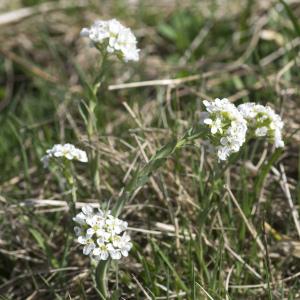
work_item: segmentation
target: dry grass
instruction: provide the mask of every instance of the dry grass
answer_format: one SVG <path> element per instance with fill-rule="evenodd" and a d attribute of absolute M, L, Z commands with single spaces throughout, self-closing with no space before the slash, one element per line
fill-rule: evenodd
<path fill-rule="evenodd" d="M 143 164 L 174 135 L 179 135 L 197 119 L 203 98 L 227 97 L 237 103 L 252 101 L 271 104 L 284 118 L 287 147 L 283 153 L 274 152 L 271 146 L 260 142 L 251 142 L 229 167 L 223 168 L 205 151 L 200 141 L 169 159 L 165 167 L 153 175 L 149 183 L 132 197 L 121 217 L 128 220 L 135 245 L 130 256 L 112 269 L 110 276 L 110 288 L 123 299 L 299 299 L 300 281 L 300 231 L 298 214 L 300 201 L 299 168 L 299 49 L 300 45 L 297 19 L 300 15 L 300 3 L 292 1 L 288 12 L 281 3 L 269 1 L 189 1 L 176 5 L 174 1 L 113 1 L 64 1 L 54 8 L 41 13 L 41 7 L 53 7 L 53 3 L 37 3 L 22 16 L 22 4 L 15 8 L 12 22 L 0 14 L 0 83 L 0 170 L 0 295 L 5 299 L 98 299 L 92 277 L 89 259 L 85 258 L 67 230 L 69 219 L 63 180 L 54 172 L 45 171 L 39 161 L 44 151 L 55 142 L 73 142 L 85 149 L 99 152 L 100 191 L 93 186 L 90 168 L 77 165 L 79 207 L 85 203 L 113 203 L 136 169 Z M 112 63 L 108 81 L 99 95 L 98 116 L 98 133 L 89 141 L 78 108 L 83 109 L 82 101 L 88 97 L 83 84 L 84 79 L 91 79 L 96 70 L 97 53 L 78 37 L 80 28 L 99 18 L 116 17 L 132 28 L 138 37 L 142 60 L 137 64 Z M 290 11 L 296 18 L 296 24 L 291 17 Z"/>

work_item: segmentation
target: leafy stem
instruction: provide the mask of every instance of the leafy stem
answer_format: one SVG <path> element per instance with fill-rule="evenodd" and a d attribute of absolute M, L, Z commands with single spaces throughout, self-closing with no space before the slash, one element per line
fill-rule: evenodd
<path fill-rule="evenodd" d="M 122 194 L 115 205 L 112 210 L 113 215 L 118 216 L 121 212 L 126 203 L 135 191 L 146 183 L 154 171 L 160 168 L 171 155 L 176 151 L 184 147 L 191 142 L 205 134 L 203 127 L 197 125 L 189 129 L 182 137 L 178 139 L 176 138 L 172 140 L 156 152 L 145 166 L 136 172 L 131 180 L 124 188 Z"/>
<path fill-rule="evenodd" d="M 108 299 L 109 295 L 108 289 L 107 286 L 107 276 L 106 276 L 108 268 L 110 264 L 110 260 L 105 260 L 107 261 L 100 261 L 97 266 L 95 276 L 97 287 L 100 293 L 103 300 Z"/>
<path fill-rule="evenodd" d="M 98 100 L 97 95 L 101 86 L 103 83 L 107 72 L 108 60 L 108 55 L 105 51 L 101 57 L 99 68 L 99 74 L 95 78 L 93 84 L 91 88 L 91 96 L 88 107 L 87 129 L 88 135 L 90 142 L 93 140 L 93 136 L 96 131 L 97 133 L 97 116 L 95 112 L 97 105 Z M 100 178 L 98 170 L 99 159 L 99 155 L 96 150 L 92 150 L 91 157 L 92 164 L 91 165 L 91 170 L 96 191 L 99 192 L 100 190 Z"/>

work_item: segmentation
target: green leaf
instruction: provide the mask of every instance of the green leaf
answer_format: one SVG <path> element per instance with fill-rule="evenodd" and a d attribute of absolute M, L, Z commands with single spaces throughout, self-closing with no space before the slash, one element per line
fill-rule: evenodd
<path fill-rule="evenodd" d="M 43 237 L 36 229 L 30 228 L 29 231 L 32 235 L 36 241 L 40 248 L 46 252 L 47 250 L 46 244 L 45 243 L 45 239 Z"/>
<path fill-rule="evenodd" d="M 97 266 L 95 275 L 96 285 L 97 283 L 97 288 L 100 293 L 101 298 L 106 299 L 107 299 L 108 295 L 107 278 L 107 271 L 110 264 L 110 260 L 105 260 L 107 261 L 100 261 Z"/>
<path fill-rule="evenodd" d="M 39 247 L 43 250 L 49 261 L 54 268 L 58 268 L 59 266 L 59 264 L 57 260 L 52 254 L 52 252 L 47 243 L 45 239 L 41 234 L 40 232 L 33 228 L 29 228 L 29 231 L 32 235 L 36 241 Z"/>
<path fill-rule="evenodd" d="M 170 155 L 175 151 L 177 143 L 177 139 L 174 139 L 158 150 L 150 160 L 150 161 L 159 159 L 168 157 Z"/>
<path fill-rule="evenodd" d="M 175 30 L 170 26 L 166 24 L 161 24 L 160 26 L 159 24 L 158 30 L 163 36 L 173 41 L 176 41 L 177 37 L 177 34 Z"/>
<path fill-rule="evenodd" d="M 276 163 L 276 162 L 282 154 L 283 150 L 279 149 L 276 149 L 268 161 L 263 164 L 263 166 L 260 171 L 256 181 L 255 182 L 255 191 L 257 198 L 259 195 L 265 179 L 274 163 Z"/>

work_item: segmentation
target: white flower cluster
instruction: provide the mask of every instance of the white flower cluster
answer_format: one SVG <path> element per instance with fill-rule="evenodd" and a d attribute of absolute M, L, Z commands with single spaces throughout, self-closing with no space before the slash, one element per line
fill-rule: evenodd
<path fill-rule="evenodd" d="M 51 149 L 46 150 L 46 155 L 41 158 L 42 163 L 43 161 L 44 167 L 47 167 L 51 158 L 54 158 L 63 157 L 69 160 L 75 160 L 73 159 L 83 162 L 87 162 L 88 158 L 86 152 L 75 147 L 74 145 L 68 143 L 66 144 L 58 144 L 54 145 Z"/>
<path fill-rule="evenodd" d="M 211 102 L 204 100 L 203 103 L 206 108 L 206 112 L 202 113 L 202 123 L 210 127 L 210 135 L 209 140 L 212 145 L 216 147 L 217 151 L 218 158 L 221 160 L 225 160 L 233 153 L 238 152 L 240 148 L 243 144 L 245 142 L 247 129 L 247 125 L 245 120 L 234 104 L 230 103 L 228 99 L 224 98 L 225 99 L 216 99 Z"/>
<path fill-rule="evenodd" d="M 130 241 L 130 236 L 125 232 L 127 228 L 127 223 L 111 215 L 110 212 L 103 212 L 100 208 L 96 214 L 91 206 L 84 206 L 81 212 L 76 215 L 73 219 L 79 226 L 74 227 L 75 234 L 78 236 L 78 242 L 84 246 L 83 251 L 83 255 L 89 255 L 96 260 L 106 260 L 110 257 L 113 259 L 120 259 L 122 256 L 127 257 L 129 252 L 132 247 L 132 243 Z"/>
<path fill-rule="evenodd" d="M 81 31 L 81 36 L 87 37 L 91 40 L 92 44 L 109 53 L 114 53 L 120 58 L 126 62 L 131 60 L 138 61 L 139 57 L 139 49 L 137 49 L 137 41 L 134 35 L 130 29 L 122 25 L 119 21 L 113 19 L 108 21 L 97 20 L 90 28 L 83 28 Z"/>
<path fill-rule="evenodd" d="M 201 114 L 201 122 L 210 129 L 208 140 L 210 146 L 214 146 L 217 150 L 217 154 L 220 160 L 225 160 L 233 153 L 239 151 L 246 139 L 246 134 L 250 137 L 267 137 L 273 140 L 276 148 L 284 147 L 284 142 L 282 138 L 283 121 L 279 115 L 275 113 L 272 108 L 251 102 L 239 105 L 238 107 L 231 103 L 226 98 L 222 99 L 216 99 L 211 102 L 204 100 L 203 103 L 205 105 L 206 111 Z"/>
<path fill-rule="evenodd" d="M 239 105 L 238 108 L 240 112 L 246 120 L 248 124 L 248 127 L 254 131 L 255 136 L 259 137 L 263 137 L 267 136 L 273 140 L 276 148 L 284 147 L 284 141 L 282 140 L 282 136 L 283 122 L 280 116 L 274 112 L 274 111 L 271 107 L 258 104 L 249 102 L 251 103 L 247 103 Z"/>

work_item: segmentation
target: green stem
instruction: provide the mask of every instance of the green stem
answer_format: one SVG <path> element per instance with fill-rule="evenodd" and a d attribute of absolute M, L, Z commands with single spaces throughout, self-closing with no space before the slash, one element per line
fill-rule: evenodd
<path fill-rule="evenodd" d="M 266 178 L 271 168 L 276 162 L 280 157 L 282 155 L 283 151 L 282 149 L 276 149 L 273 153 L 271 157 L 264 163 L 259 171 L 258 175 L 256 178 L 254 185 L 255 191 L 255 195 L 257 199 L 260 197 L 260 194 Z"/>
<path fill-rule="evenodd" d="M 72 194 L 71 203 L 71 208 L 72 208 L 71 210 L 74 217 L 76 214 L 76 210 L 77 194 L 77 188 L 73 177 L 72 181 L 73 183 L 71 189 L 71 196 Z"/>
<path fill-rule="evenodd" d="M 182 138 L 173 140 L 158 150 L 145 166 L 142 169 L 138 170 L 129 183 L 125 186 L 122 194 L 115 205 L 112 210 L 112 214 L 115 216 L 119 216 L 123 209 L 126 203 L 130 198 L 135 191 L 146 184 L 152 173 L 161 167 L 169 157 L 176 151 L 181 148 L 182 148 L 199 137 L 203 136 L 204 132 L 202 128 L 198 126 L 195 126 L 190 129 L 184 134 Z"/>
<path fill-rule="evenodd" d="M 110 264 L 110 260 L 105 260 L 107 261 L 100 261 L 97 266 L 96 268 L 96 272 L 95 276 L 97 287 L 100 292 L 103 299 L 104 300 L 108 299 L 109 295 L 107 284 L 107 271 Z"/>
<path fill-rule="evenodd" d="M 89 102 L 88 122 L 87 127 L 88 135 L 90 143 L 92 143 L 94 134 L 97 130 L 97 117 L 95 111 L 98 102 L 97 95 L 100 87 L 104 80 L 107 70 L 107 65 L 108 59 L 106 51 L 101 58 L 100 66 L 99 67 L 100 71 L 94 80 L 92 88 L 92 96 Z M 95 189 L 99 194 L 100 188 L 100 178 L 98 170 L 99 159 L 99 155 L 96 151 L 92 151 L 92 163 L 91 170 Z"/>
<path fill-rule="evenodd" d="M 73 174 L 75 172 L 71 163 L 72 162 L 66 161 L 62 168 L 63 168 L 63 174 L 67 181 L 68 187 L 71 191 L 71 198 L 69 197 L 67 197 L 67 201 L 71 215 L 74 217 L 76 214 L 76 209 L 77 195 L 77 191 L 76 182 L 75 178 Z"/>
<path fill-rule="evenodd" d="M 88 136 L 90 141 L 91 141 L 94 133 L 94 131 L 96 128 L 95 111 L 96 106 L 96 102 L 92 100 L 89 103 L 88 119 L 87 130 Z"/>

